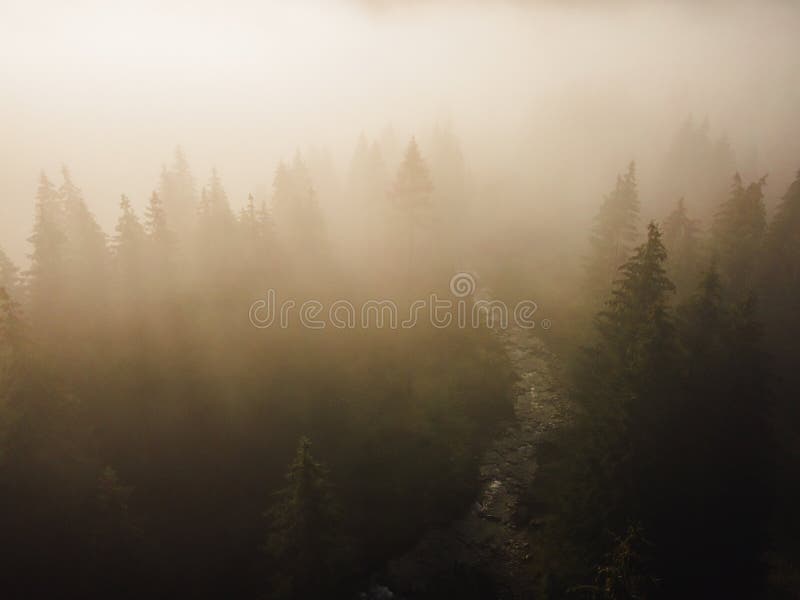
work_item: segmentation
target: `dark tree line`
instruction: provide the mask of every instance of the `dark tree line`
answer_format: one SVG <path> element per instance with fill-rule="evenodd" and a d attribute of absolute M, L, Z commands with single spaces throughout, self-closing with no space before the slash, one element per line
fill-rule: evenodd
<path fill-rule="evenodd" d="M 362 301 L 378 294 L 405 302 L 435 291 L 446 295 L 450 265 L 419 253 L 441 237 L 432 194 L 436 175 L 413 140 L 397 163 L 392 185 L 375 186 L 372 169 L 364 169 L 351 183 L 373 206 L 373 225 L 382 233 L 346 265 L 337 251 L 308 166 L 301 154 L 276 168 L 270 197 L 249 197 L 238 215 L 231 207 L 219 172 L 199 186 L 180 149 L 139 215 L 126 195 L 119 199 L 119 219 L 110 237 L 98 226 L 79 188 L 65 168 L 60 186 L 42 174 L 36 191 L 29 267 L 21 272 L 0 253 L 0 488 L 0 585 L 7 597 L 80 596 L 308 597 L 318 593 L 354 593 L 373 569 L 410 544 L 428 527 L 445 521 L 469 504 L 477 484 L 477 458 L 500 419 L 509 417 L 511 375 L 500 347 L 487 330 L 439 330 L 422 322 L 412 330 L 305 330 L 294 320 L 289 328 L 255 329 L 248 320 L 249 305 L 272 288 L 283 298 Z M 326 467 L 311 457 L 309 437 Z"/>
<path fill-rule="evenodd" d="M 569 374 L 575 411 L 572 425 L 559 441 L 563 458 L 550 466 L 534 498 L 551 504 L 556 515 L 548 533 L 542 570 L 544 588 L 553 597 L 629 598 L 788 597 L 798 589 L 775 578 L 789 577 L 797 549 L 787 540 L 796 530 L 796 489 L 798 429 L 796 387 L 785 387 L 780 380 L 792 374 L 797 349 L 784 341 L 800 333 L 794 311 L 799 297 L 791 272 L 800 255 L 796 244 L 800 223 L 796 217 L 800 178 L 791 185 L 768 228 L 764 203 L 765 178 L 745 185 L 738 173 L 706 236 L 681 199 L 662 227 L 650 222 L 644 242 L 629 252 L 619 243 L 627 233 L 633 240 L 638 209 L 632 168 L 602 205 L 592 240 L 593 260 L 589 265 L 589 289 L 596 290 L 608 266 L 618 266 L 603 307 L 596 313 L 592 342 L 579 352 Z M 627 180 L 632 200 L 616 202 Z M 611 261 L 611 248 L 624 249 Z"/>
<path fill-rule="evenodd" d="M 218 171 L 200 186 L 180 149 L 139 215 L 126 195 L 119 199 L 119 219 L 110 237 L 101 230 L 67 169 L 58 186 L 42 174 L 36 191 L 28 268 L 20 270 L 0 251 L 0 584 L 10 597 L 73 596 L 253 596 L 292 598 L 352 595 L 391 557 L 412 546 L 427 529 L 447 523 L 467 508 L 477 490 L 480 454 L 511 410 L 512 369 L 496 337 L 484 329 L 437 328 L 422 321 L 412 330 L 304 330 L 294 315 L 289 327 L 258 330 L 248 321 L 248 307 L 271 287 L 285 300 L 394 298 L 402 307 L 435 291 L 444 297 L 455 266 L 476 259 L 486 266 L 485 281 L 504 278 L 512 242 L 488 252 L 470 247 L 469 234 L 481 228 L 481 214 L 471 204 L 472 185 L 454 134 L 446 127 L 436 130 L 429 154 L 413 139 L 401 153 L 391 139 L 359 140 L 346 181 L 338 184 L 318 155 L 298 155 L 275 168 L 270 193 L 249 195 L 240 211 L 233 210 Z M 800 177 L 789 187 L 771 220 L 764 206 L 765 177 L 749 183 L 735 175 L 726 196 L 720 198 L 716 171 L 704 179 L 694 169 L 662 222 L 642 228 L 636 166 L 632 162 L 602 202 L 590 236 L 586 276 L 580 281 L 574 331 L 552 344 L 574 355 L 564 376 L 574 410 L 568 427 L 553 440 L 555 460 L 542 466 L 527 499 L 549 510 L 529 567 L 541 576 L 543 597 L 639 598 L 790 597 L 796 590 L 800 446 L 796 341 L 800 325 Z M 730 157 L 725 142 L 711 144 L 704 129 L 687 125 L 676 145 L 698 144 L 698 155 L 722 169 Z M 511 295 L 529 296 L 520 277 Z"/>

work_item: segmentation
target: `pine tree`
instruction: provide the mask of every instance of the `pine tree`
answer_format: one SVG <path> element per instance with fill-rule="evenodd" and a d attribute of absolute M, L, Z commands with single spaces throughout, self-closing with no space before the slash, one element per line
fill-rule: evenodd
<path fill-rule="evenodd" d="M 206 223 L 218 228 L 226 228 L 233 224 L 233 217 L 225 190 L 216 169 L 212 169 L 212 173 L 208 185 L 204 187 L 198 214 Z"/>
<path fill-rule="evenodd" d="M 0 248 L 0 289 L 4 289 L 9 296 L 13 297 L 16 293 L 19 282 L 18 269 L 3 250 L 4 249 Z"/>
<path fill-rule="evenodd" d="M 760 258 L 766 230 L 766 213 L 763 196 L 763 189 L 766 183 L 766 176 L 745 187 L 738 172 L 734 177 L 729 199 L 720 208 L 713 227 L 714 249 L 718 256 L 720 271 L 726 289 L 737 298 L 744 298 L 754 289 L 756 282 L 756 268 Z"/>
<path fill-rule="evenodd" d="M 82 192 L 73 182 L 68 169 L 62 167 L 63 181 L 57 192 L 63 215 L 63 230 L 65 235 L 63 272 L 64 278 L 64 293 L 61 299 L 60 312 L 63 322 L 59 329 L 70 339 L 80 342 L 75 358 L 81 357 L 81 351 L 94 352 L 94 344 L 102 334 L 105 317 L 109 314 L 108 292 L 110 259 L 105 236 L 85 202 Z"/>
<path fill-rule="evenodd" d="M 15 364 L 19 358 L 24 340 L 23 327 L 20 304 L 9 295 L 4 288 L 0 287 L 0 404 L 4 399 L 4 393 Z"/>
<path fill-rule="evenodd" d="M 408 146 L 403 160 L 398 169 L 390 194 L 396 208 L 409 222 L 417 226 L 422 225 L 430 225 L 432 203 L 431 198 L 434 188 L 428 168 L 420 153 L 416 140 L 412 138 Z"/>
<path fill-rule="evenodd" d="M 289 168 L 283 162 L 277 168 L 273 184 L 273 204 L 278 233 L 287 250 L 287 254 L 294 262 L 295 270 L 304 273 L 323 270 L 327 259 L 327 243 L 324 220 L 318 204 L 311 179 L 302 157 L 298 152 Z"/>
<path fill-rule="evenodd" d="M 597 324 L 603 344 L 615 356 L 628 372 L 643 379 L 658 372 L 663 346 L 668 338 L 672 327 L 668 312 L 669 295 L 676 289 L 667 276 L 664 265 L 667 259 L 666 250 L 661 240 L 661 232 L 652 221 L 648 226 L 648 241 L 636 249 L 633 255 L 620 269 L 620 279 L 615 282 L 615 287 L 605 309 L 600 313 Z"/>
<path fill-rule="evenodd" d="M 179 145 L 175 150 L 173 163 L 170 169 L 162 168 L 159 190 L 159 196 L 162 201 L 167 224 L 171 230 L 179 233 L 182 238 L 186 237 L 193 227 L 195 220 L 196 193 L 194 179 L 192 175 L 185 154 Z"/>
<path fill-rule="evenodd" d="M 430 230 L 434 219 L 432 196 L 434 189 L 428 167 L 420 153 L 416 140 L 412 138 L 408 145 L 404 158 L 399 167 L 389 194 L 399 226 L 397 233 L 405 239 L 399 245 L 404 247 L 409 278 L 414 268 L 419 266 L 414 262 L 429 249 L 431 240 L 422 235 Z"/>
<path fill-rule="evenodd" d="M 676 197 L 684 196 L 693 200 L 693 211 L 705 221 L 711 219 L 720 203 L 724 201 L 729 187 L 730 176 L 737 168 L 735 155 L 726 137 L 722 135 L 716 138 L 711 137 L 709 123 L 707 119 L 697 123 L 690 116 L 679 128 L 666 155 L 660 176 L 660 181 L 656 187 L 659 192 L 657 198 L 659 210 L 667 210 Z"/>
<path fill-rule="evenodd" d="M 32 233 L 28 240 L 32 245 L 30 269 L 25 273 L 30 318 L 33 326 L 45 331 L 60 320 L 52 306 L 53 299 L 62 296 L 64 289 L 64 260 L 66 237 L 63 231 L 63 214 L 55 188 L 46 175 L 41 173 L 36 198 L 34 225 Z"/>
<path fill-rule="evenodd" d="M 251 287 L 258 288 L 262 285 L 274 259 L 273 252 L 273 229 L 270 215 L 265 202 L 262 202 L 260 207 L 256 209 L 256 203 L 253 195 L 249 194 L 247 204 L 240 212 L 238 223 L 240 241 L 243 252 L 242 259 L 242 277 Z"/>
<path fill-rule="evenodd" d="M 755 317 L 755 304 L 752 296 L 740 301 L 728 301 L 719 275 L 713 263 L 693 297 L 680 309 L 679 330 L 684 363 L 680 398 L 676 398 L 678 418 L 674 421 L 682 433 L 671 444 L 672 463 L 670 489 L 664 499 L 681 518 L 683 528 L 675 530 L 673 520 L 666 515 L 662 518 L 660 536 L 662 550 L 677 589 L 682 586 L 697 590 L 699 595 L 755 597 L 761 584 L 761 560 L 770 495 L 770 467 L 772 448 L 769 421 L 771 410 L 766 381 L 765 359 L 761 351 L 760 328 Z M 725 575 L 734 567 L 741 575 L 733 582 Z M 691 545 L 686 544 L 686 530 L 693 532 Z"/>
<path fill-rule="evenodd" d="M 658 227 L 652 223 L 648 227 L 648 237 L 622 267 L 611 297 L 596 318 L 597 340 L 585 352 L 576 369 L 572 394 L 577 409 L 568 449 L 569 458 L 559 473 L 561 514 L 558 527 L 565 544 L 584 560 L 583 569 L 598 564 L 609 550 L 610 540 L 602 541 L 597 532 L 610 531 L 620 535 L 632 522 L 643 522 L 647 530 L 654 500 L 665 484 L 658 468 L 673 420 L 671 399 L 675 389 L 674 379 L 676 358 L 674 327 L 669 310 L 669 297 L 674 289 L 665 272 L 666 253 Z"/>
<path fill-rule="evenodd" d="M 172 245 L 174 241 L 174 235 L 168 227 L 166 215 L 162 202 L 158 193 L 154 191 L 151 196 L 145 211 L 145 218 L 144 229 L 147 236 L 151 242 L 160 248 L 165 249 Z"/>
<path fill-rule="evenodd" d="M 164 319 L 168 321 L 168 317 L 163 313 L 168 304 L 169 296 L 175 293 L 179 288 L 179 278 L 180 272 L 177 268 L 179 261 L 177 249 L 176 236 L 168 226 L 167 217 L 159 194 L 154 191 L 151 195 L 144 213 L 144 268 L 146 272 L 144 296 L 149 302 L 149 317 L 155 317 L 161 313 Z M 162 327 L 167 323 L 161 322 L 156 327 Z"/>
<path fill-rule="evenodd" d="M 300 439 L 295 457 L 286 476 L 287 486 L 278 492 L 278 500 L 265 515 L 270 519 L 270 532 L 265 550 L 276 562 L 276 577 L 272 587 L 279 597 L 294 598 L 308 598 L 329 589 L 336 579 L 343 574 L 336 568 L 346 551 L 341 534 L 338 509 L 328 477 L 328 470 L 312 457 L 310 441 L 305 437 Z"/>
<path fill-rule="evenodd" d="M 676 207 L 664 222 L 664 243 L 668 253 L 667 267 L 667 273 L 669 277 L 675 284 L 679 295 L 688 295 L 695 289 L 699 276 L 698 266 L 701 252 L 699 234 L 699 223 L 688 216 L 683 198 L 681 198 Z"/>
<path fill-rule="evenodd" d="M 194 264 L 195 276 L 205 283 L 220 289 L 234 285 L 236 265 L 240 258 L 240 241 L 235 234 L 236 221 L 230 208 L 226 191 L 216 170 L 213 169 L 208 183 L 201 191 L 201 197 L 197 209 L 198 227 L 194 237 Z"/>
<path fill-rule="evenodd" d="M 796 178 L 787 190 L 778 206 L 768 231 L 763 267 L 763 283 L 769 296 L 771 309 L 778 308 L 784 317 L 790 317 L 793 309 L 797 309 L 797 300 L 800 296 L 800 171 L 798 171 Z M 796 316 L 800 311 L 794 310 Z"/>
<path fill-rule="evenodd" d="M 113 248 L 118 271 L 127 281 L 137 282 L 141 274 L 144 251 L 145 232 L 126 195 L 122 195 L 120 203 L 121 213 L 115 229 L 116 233 L 113 239 Z"/>
<path fill-rule="evenodd" d="M 638 236 L 637 227 L 640 207 L 638 198 L 635 163 L 631 162 L 625 175 L 618 175 L 614 190 L 606 196 L 596 217 L 590 241 L 592 253 L 588 265 L 589 288 L 598 297 L 604 297 L 615 278 L 617 270 L 627 259 Z"/>

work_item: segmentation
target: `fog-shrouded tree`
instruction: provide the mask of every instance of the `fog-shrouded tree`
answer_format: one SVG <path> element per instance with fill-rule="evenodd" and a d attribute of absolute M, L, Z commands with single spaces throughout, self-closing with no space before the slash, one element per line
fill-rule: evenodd
<path fill-rule="evenodd" d="M 121 213 L 116 224 L 112 245 L 117 272 L 121 278 L 135 286 L 139 285 L 139 281 L 142 275 L 146 236 L 144 228 L 132 207 L 128 196 L 122 195 L 120 202 Z"/>
<path fill-rule="evenodd" d="M 655 194 L 659 210 L 666 211 L 675 198 L 683 196 L 692 200 L 692 212 L 696 214 L 704 221 L 712 219 L 718 206 L 723 202 L 727 195 L 731 173 L 737 169 L 736 157 L 725 135 L 712 136 L 708 118 L 698 122 L 690 116 L 679 127 L 665 156 Z"/>
<path fill-rule="evenodd" d="M 286 255 L 293 266 L 292 271 L 299 277 L 326 270 L 329 258 L 329 248 L 324 218 L 318 203 L 311 178 L 302 155 L 298 152 L 290 165 L 280 163 L 274 175 L 272 204 L 277 236 L 286 250 Z"/>
<path fill-rule="evenodd" d="M 678 297 L 684 297 L 693 293 L 699 278 L 702 261 L 702 253 L 699 222 L 689 217 L 683 197 L 665 220 L 663 225 L 664 235 L 664 243 L 668 253 L 668 259 L 666 265 L 668 276 L 675 283 Z"/>
<path fill-rule="evenodd" d="M 96 340 L 103 327 L 103 321 L 108 309 L 108 288 L 110 259 L 105 235 L 86 203 L 82 192 L 74 183 L 68 169 L 64 166 L 62 170 L 63 181 L 58 191 L 63 217 L 62 227 L 65 238 L 63 254 L 65 292 L 63 298 L 63 309 L 70 317 L 65 321 L 68 336 L 77 339 Z"/>
<path fill-rule="evenodd" d="M 286 475 L 287 485 L 277 493 L 277 499 L 265 515 L 269 521 L 269 535 L 264 549 L 274 562 L 273 591 L 281 598 L 309 598 L 327 589 L 342 575 L 341 564 L 346 552 L 337 503 L 333 493 L 327 469 L 311 455 L 311 442 L 303 436 L 299 441 L 295 456 Z"/>
<path fill-rule="evenodd" d="M 772 411 L 760 331 L 756 318 L 754 298 L 729 300 L 716 266 L 712 265 L 703 276 L 695 293 L 679 310 L 678 325 L 683 355 L 682 390 L 676 401 L 679 417 L 675 423 L 682 431 L 673 444 L 672 486 L 664 493 L 683 523 L 681 528 L 672 527 L 667 516 L 662 517 L 660 537 L 664 564 L 673 564 L 673 586 L 696 587 L 698 593 L 755 596 L 763 579 L 763 556 L 769 508 L 772 504 L 770 457 L 773 451 L 770 421 Z M 741 574 L 734 583 L 725 576 L 732 568 Z M 693 531 L 692 544 L 686 545 L 685 531 Z"/>
<path fill-rule="evenodd" d="M 764 201 L 764 188 L 766 184 L 766 176 L 745 186 L 739 173 L 734 176 L 729 198 L 721 205 L 712 228 L 713 242 L 713 249 L 716 254 L 723 283 L 729 293 L 741 298 L 746 297 L 755 288 L 757 281 L 757 267 L 761 256 L 766 230 L 766 211 Z"/>
<path fill-rule="evenodd" d="M 775 324 L 775 334 L 780 330 L 789 334 L 787 340 L 795 336 L 800 329 L 800 171 L 787 190 L 776 210 L 767 233 L 761 271 L 762 275 L 761 289 L 769 307 L 768 320 L 769 325 Z"/>
<path fill-rule="evenodd" d="M 194 267 L 196 277 L 221 291 L 231 284 L 239 252 L 239 240 L 234 234 L 236 230 L 236 221 L 230 207 L 227 195 L 217 170 L 213 169 L 207 185 L 203 187 L 197 211 L 197 229 L 195 239 L 196 246 L 194 256 L 196 263 Z"/>
<path fill-rule="evenodd" d="M 797 466 L 800 455 L 800 405 L 797 401 L 797 391 L 800 386 L 800 371 L 797 367 L 797 350 L 800 337 L 800 170 L 780 200 L 768 229 L 762 261 L 759 290 L 759 313 L 764 326 L 765 347 L 769 349 L 774 373 L 772 380 L 775 391 L 774 421 L 778 448 L 778 454 L 775 462 L 777 474 L 775 486 L 780 492 L 772 524 L 773 546 L 790 558 L 786 559 L 789 564 L 795 562 L 800 553 L 796 544 L 800 531 L 800 515 L 795 508 L 800 502 L 800 482 L 797 477 Z"/>
<path fill-rule="evenodd" d="M 674 287 L 667 277 L 665 269 L 666 253 L 658 227 L 651 222 L 646 242 L 638 247 L 620 269 L 610 297 L 596 319 L 596 340 L 585 351 L 576 368 L 572 395 L 577 405 L 575 421 L 570 436 L 569 458 L 559 474 L 560 517 L 556 524 L 561 538 L 576 553 L 569 561 L 583 556 L 582 579 L 592 576 L 592 565 L 598 565 L 610 548 L 611 541 L 598 533 L 605 531 L 620 535 L 633 523 L 642 523 L 647 536 L 653 521 L 652 498 L 664 485 L 656 469 L 665 439 L 665 429 L 672 420 L 671 405 L 676 359 L 674 324 L 669 308 Z"/>
<path fill-rule="evenodd" d="M 434 186 L 427 163 L 422 157 L 416 139 L 412 137 L 406 149 L 404 157 L 397 170 L 389 195 L 394 211 L 396 234 L 400 236 L 400 246 L 405 256 L 405 267 L 410 275 L 424 256 L 430 259 L 431 239 L 431 232 L 434 221 L 433 198 Z M 397 258 L 402 260 L 402 255 Z"/>
<path fill-rule="evenodd" d="M 25 279 L 28 302 L 28 312 L 33 326 L 45 331 L 61 320 L 53 309 L 53 299 L 61 296 L 64 292 L 66 274 L 64 269 L 66 238 L 63 229 L 63 211 L 58 199 L 57 190 L 43 172 L 40 176 L 36 197 L 33 231 L 28 240 L 32 247 L 30 257 L 30 267 L 25 273 Z"/>
<path fill-rule="evenodd" d="M 183 149 L 179 146 L 175 150 L 172 165 L 168 168 L 164 166 L 161 173 L 158 193 L 161 199 L 169 228 L 183 237 L 188 235 L 194 226 L 196 217 L 196 206 L 197 202 L 195 182 Z"/>
<path fill-rule="evenodd" d="M 19 283 L 19 269 L 11 260 L 1 247 L 0 249 L 0 288 L 5 289 L 7 294 L 12 297 L 16 294 Z"/>
<path fill-rule="evenodd" d="M 369 141 L 363 132 L 358 139 L 355 150 L 350 162 L 345 189 L 345 207 L 347 211 L 343 216 L 346 220 L 344 224 L 348 231 L 355 229 L 349 234 L 348 245 L 349 259 L 363 264 L 367 259 L 383 261 L 387 258 L 387 220 L 390 214 L 386 194 L 389 184 L 387 165 L 380 144 L 377 140 Z"/>
<path fill-rule="evenodd" d="M 247 204 L 240 212 L 237 224 L 240 235 L 242 254 L 240 267 L 242 271 L 242 276 L 248 278 L 250 286 L 256 288 L 265 284 L 269 273 L 274 273 L 275 263 L 277 259 L 273 225 L 271 215 L 265 201 L 261 202 L 260 206 L 256 208 L 256 202 L 252 194 L 248 194 Z"/>
<path fill-rule="evenodd" d="M 638 196 L 635 162 L 631 162 L 625 174 L 618 175 L 614 189 L 606 196 L 595 218 L 590 241 L 590 255 L 587 266 L 589 288 L 600 300 L 605 296 L 616 276 L 617 270 L 628 258 L 638 237 L 638 223 L 640 208 Z"/>

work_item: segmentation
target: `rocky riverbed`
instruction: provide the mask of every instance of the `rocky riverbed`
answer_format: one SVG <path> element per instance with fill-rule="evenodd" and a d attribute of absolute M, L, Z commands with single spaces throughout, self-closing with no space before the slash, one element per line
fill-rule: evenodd
<path fill-rule="evenodd" d="M 519 379 L 514 394 L 514 418 L 485 451 L 480 464 L 481 491 L 468 511 L 444 527 L 431 530 L 409 552 L 390 561 L 367 598 L 530 598 L 536 584 L 526 564 L 531 558 L 532 534 L 548 515 L 535 513 L 521 503 L 521 498 L 535 483 L 541 447 L 550 431 L 561 426 L 566 418 L 566 402 L 557 384 L 554 357 L 533 331 L 513 328 L 497 331 Z"/>

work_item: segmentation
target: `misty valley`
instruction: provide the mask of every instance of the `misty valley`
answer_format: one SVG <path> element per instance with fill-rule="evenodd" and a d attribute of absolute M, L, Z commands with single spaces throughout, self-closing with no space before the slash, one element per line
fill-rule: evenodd
<path fill-rule="evenodd" d="M 0 9 L 2 164 L 0 175 L 0 598 L 537 599 L 619 600 L 800 598 L 800 159 L 798 6 L 785 2 L 456 2 L 332 1 L 328 3 L 143 3 L 142 7 L 10 1 Z"/>

